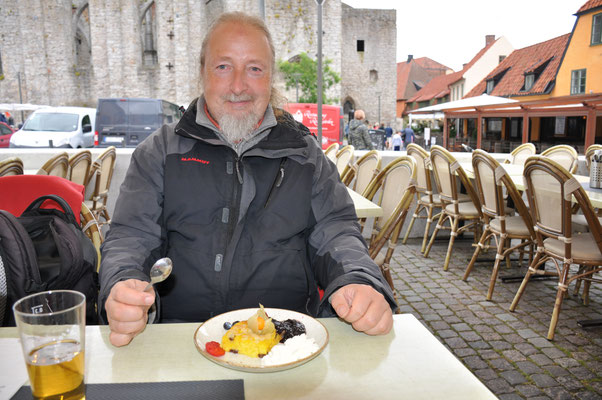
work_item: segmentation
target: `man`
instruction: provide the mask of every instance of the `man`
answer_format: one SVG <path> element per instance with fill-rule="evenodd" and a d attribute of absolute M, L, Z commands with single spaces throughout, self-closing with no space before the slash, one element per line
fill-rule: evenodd
<path fill-rule="evenodd" d="M 415 138 L 414 132 L 410 125 L 408 124 L 404 130 L 403 135 L 404 145 L 404 149 L 407 148 L 407 145 L 414 142 Z"/>
<path fill-rule="evenodd" d="M 363 110 L 356 110 L 354 114 L 354 119 L 350 122 L 349 133 L 349 143 L 357 150 L 373 150 L 373 145 L 371 141 L 369 132 L 368 127 L 365 122 L 365 114 Z"/>
<path fill-rule="evenodd" d="M 192 103 L 179 123 L 162 127 L 136 148 L 119 196 L 109 232 L 103 246 L 99 303 L 111 329 L 110 342 L 117 346 L 127 345 L 146 326 L 149 308 L 156 302 L 156 310 L 163 322 L 200 321 L 233 309 L 259 306 L 286 308 L 314 315 L 336 315 L 352 324 L 355 329 L 372 335 L 388 333 L 392 326 L 393 295 L 377 267 L 368 256 L 360 234 L 353 205 L 333 163 L 329 162 L 308 130 L 290 116 L 270 106 L 277 96 L 272 89 L 275 55 L 270 34 L 261 20 L 239 13 L 223 14 L 209 30 L 202 44 L 201 57 L 201 79 L 205 94 Z M 163 255 L 172 258 L 174 265 L 172 275 L 156 288 L 158 297 L 151 291 L 144 292 L 150 266 Z M 325 291 L 320 301 L 318 286 Z"/>

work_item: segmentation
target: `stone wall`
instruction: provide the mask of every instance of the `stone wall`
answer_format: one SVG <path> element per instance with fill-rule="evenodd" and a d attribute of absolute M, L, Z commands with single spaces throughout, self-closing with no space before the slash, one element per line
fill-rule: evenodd
<path fill-rule="evenodd" d="M 380 95 L 380 122 L 394 126 L 395 120 L 395 102 L 397 81 L 396 72 L 396 10 L 355 9 L 343 4 L 342 9 L 343 30 L 342 57 L 342 95 L 341 104 L 349 100 L 358 109 L 363 109 L 366 114 L 366 119 L 373 123 L 378 122 L 379 116 L 379 93 Z M 364 46 L 364 51 L 357 51 L 358 40 L 363 40 Z"/>
<path fill-rule="evenodd" d="M 0 31 L 3 74 L 0 84 L 0 102 L 19 102 L 18 73 L 20 73 L 23 101 L 36 104 L 95 106 L 100 97 L 152 97 L 161 98 L 186 106 L 201 90 L 198 84 L 199 56 L 202 38 L 210 23 L 222 12 L 239 11 L 259 15 L 257 0 L 155 0 L 151 10 L 154 20 L 154 40 L 157 62 L 150 65 L 145 61 L 144 44 L 144 29 L 140 23 L 149 0 L 2 0 L 0 7 Z M 328 0 L 323 7 L 323 58 L 332 60 L 331 67 L 343 80 L 327 92 L 327 96 L 337 98 L 342 106 L 346 97 L 366 110 L 371 121 L 378 119 L 378 93 L 381 92 L 381 118 L 383 122 L 393 121 L 395 108 L 396 69 L 395 54 L 395 11 L 354 9 L 336 0 Z M 303 52 L 317 59 L 317 6 L 314 0 L 265 0 L 266 22 L 273 35 L 277 58 L 286 60 Z M 295 101 L 295 87 L 285 91 L 283 80 L 277 75 L 276 87 L 282 90 L 290 101 Z M 354 50 L 357 38 L 366 40 L 366 51 L 361 56 Z M 379 78 L 370 80 L 370 70 L 375 71 Z"/>

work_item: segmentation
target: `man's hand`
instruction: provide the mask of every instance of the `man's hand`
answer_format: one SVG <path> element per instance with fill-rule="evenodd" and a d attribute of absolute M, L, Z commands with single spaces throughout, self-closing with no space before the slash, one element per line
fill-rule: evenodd
<path fill-rule="evenodd" d="M 339 317 L 352 324 L 353 328 L 358 331 L 371 335 L 378 335 L 387 334 L 391 329 L 393 324 L 392 311 L 390 305 L 385 299 L 383 295 L 370 286 L 359 284 L 349 284 L 338 289 L 331 297 L 331 304 Z"/>
<path fill-rule="evenodd" d="M 111 332 L 110 335 L 110 342 L 115 346 L 123 346 L 129 344 L 136 335 L 143 331 L 146 325 L 148 317 L 148 310 L 155 300 L 155 295 L 154 290 L 143 291 L 149 282 L 132 279 L 121 281 L 114 285 L 105 303 L 105 307 Z"/>

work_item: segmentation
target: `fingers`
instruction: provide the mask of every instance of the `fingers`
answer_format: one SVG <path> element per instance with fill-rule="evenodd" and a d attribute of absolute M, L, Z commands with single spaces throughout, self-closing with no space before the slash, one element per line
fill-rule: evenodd
<path fill-rule="evenodd" d="M 392 312 L 390 307 L 383 295 L 370 286 L 366 285 L 351 284 L 341 288 L 331 297 L 331 304 L 339 316 L 343 319 L 352 324 L 353 328 L 361 332 L 371 335 L 387 334 L 391 329 L 393 324 Z"/>
<path fill-rule="evenodd" d="M 118 346 L 126 345 L 138 334 L 144 330 L 148 319 L 148 310 L 155 300 L 155 292 L 142 292 L 148 283 L 132 279 L 116 283 L 113 287 L 105 303 L 105 307 L 109 324 L 111 330 L 110 341 L 113 345 Z"/>

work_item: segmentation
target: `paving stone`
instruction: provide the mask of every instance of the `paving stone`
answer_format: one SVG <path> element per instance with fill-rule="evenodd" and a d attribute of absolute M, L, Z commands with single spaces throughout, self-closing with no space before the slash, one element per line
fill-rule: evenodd
<path fill-rule="evenodd" d="M 477 333 L 473 331 L 461 331 L 460 333 L 459 331 L 460 338 L 461 337 L 467 341 L 471 341 L 482 340 L 481 336 Z"/>
<path fill-rule="evenodd" d="M 599 378 L 599 376 L 598 376 L 588 369 L 584 367 L 580 366 L 580 367 L 569 368 L 569 370 L 568 371 L 574 375 L 579 379 L 584 380 Z"/>
<path fill-rule="evenodd" d="M 488 364 L 479 357 L 477 356 L 469 356 L 462 359 L 462 360 L 471 370 L 476 369 L 482 369 L 488 367 Z"/>
<path fill-rule="evenodd" d="M 509 370 L 514 369 L 514 366 L 504 358 L 497 358 L 499 359 L 495 359 L 489 360 L 490 365 L 495 369 L 501 371 Z"/>
<path fill-rule="evenodd" d="M 524 373 L 529 375 L 532 374 L 538 373 L 542 373 L 543 371 L 539 366 L 530 361 L 516 361 L 516 366 Z"/>
<path fill-rule="evenodd" d="M 516 350 L 507 350 L 502 352 L 503 356 L 507 358 L 509 361 L 513 362 L 522 361 L 526 360 L 526 358 L 523 354 Z"/>
<path fill-rule="evenodd" d="M 485 382 L 486 386 L 493 392 L 498 395 L 504 394 L 505 393 L 509 393 L 513 391 L 512 387 L 510 385 L 505 379 L 501 378 L 497 378 L 497 379 L 490 380 Z"/>
<path fill-rule="evenodd" d="M 508 322 L 511 321 L 517 321 L 517 318 L 513 315 L 509 313 L 504 313 L 506 314 L 499 314 L 495 315 L 496 317 L 502 321 Z"/>
<path fill-rule="evenodd" d="M 527 356 L 534 354 L 538 354 L 540 351 L 530 344 L 528 343 L 520 343 L 513 346 L 523 354 Z"/>
<path fill-rule="evenodd" d="M 540 366 L 553 364 L 555 362 L 554 361 L 544 354 L 535 354 L 529 357 L 529 359 L 530 359 L 536 364 Z"/>
<path fill-rule="evenodd" d="M 583 386 L 582 382 L 572 375 L 564 375 L 562 376 L 557 376 L 556 379 L 558 382 L 568 390 L 572 392 L 580 389 L 584 387 Z"/>
<path fill-rule="evenodd" d="M 512 386 L 514 386 L 518 384 L 525 383 L 527 380 L 523 374 L 522 375 L 519 371 L 513 370 L 509 370 L 511 371 L 505 371 L 500 374 L 503 378 L 507 380 Z"/>
<path fill-rule="evenodd" d="M 499 396 L 499 399 L 502 400 L 522 400 L 523 398 L 519 394 L 513 393 L 509 393 L 507 394 L 503 394 Z"/>
<path fill-rule="evenodd" d="M 474 370 L 474 374 L 482 381 L 486 381 L 488 380 L 495 379 L 499 376 L 498 375 L 495 370 L 494 370 L 490 368 L 485 368 L 481 369 L 478 369 Z"/>
<path fill-rule="evenodd" d="M 556 377 L 564 375 L 568 375 L 571 373 L 566 369 L 557 365 L 547 365 L 549 366 L 544 366 L 543 369 L 548 372 L 551 376 Z"/>
<path fill-rule="evenodd" d="M 575 398 L 567 391 L 563 387 L 557 386 L 553 387 L 543 388 L 543 390 L 549 397 L 550 398 L 556 400 L 571 400 Z"/>
<path fill-rule="evenodd" d="M 445 339 L 445 341 L 452 349 L 459 348 L 467 347 L 468 346 L 466 342 L 462 339 L 458 337 L 451 337 L 453 338 L 449 338 Z"/>
<path fill-rule="evenodd" d="M 575 394 L 575 398 L 579 399 L 580 400 L 600 400 L 600 395 L 594 392 L 588 391 L 581 391 Z"/>
<path fill-rule="evenodd" d="M 540 335 L 532 330 L 533 329 L 521 329 L 516 332 L 520 335 L 520 336 L 526 339 L 530 338 L 539 337 L 540 337 Z"/>
<path fill-rule="evenodd" d="M 517 385 L 513 388 L 525 397 L 528 398 L 532 398 L 536 396 L 541 396 L 543 393 L 540 389 L 533 385 L 529 385 L 525 384 L 526 385 Z"/>
<path fill-rule="evenodd" d="M 479 340 L 477 341 L 475 341 L 469 342 L 469 344 L 472 348 L 477 349 L 487 349 L 491 348 L 491 345 L 485 341 Z"/>
<path fill-rule="evenodd" d="M 554 347 L 554 344 L 546 339 L 545 337 L 537 337 L 533 338 L 529 338 L 528 341 L 536 347 L 541 348 L 545 348 Z"/>
<path fill-rule="evenodd" d="M 451 324 L 452 328 L 459 332 L 463 331 L 467 331 L 471 330 L 471 327 L 467 324 L 463 322 L 461 323 Z"/>
<path fill-rule="evenodd" d="M 555 362 L 560 366 L 564 368 L 568 368 L 580 366 L 581 365 L 577 359 L 565 357 L 563 358 L 559 358 L 555 359 Z"/>
<path fill-rule="evenodd" d="M 548 388 L 553 387 L 558 385 L 558 383 L 553 378 L 548 375 L 544 374 L 534 374 L 530 377 L 538 387 L 543 388 Z"/>

